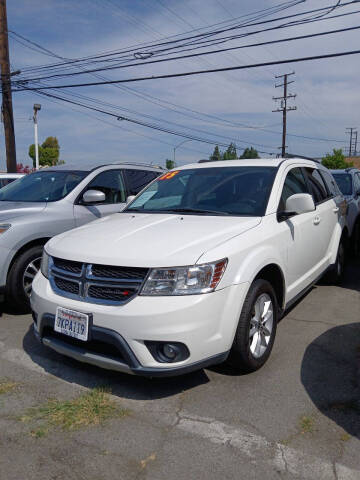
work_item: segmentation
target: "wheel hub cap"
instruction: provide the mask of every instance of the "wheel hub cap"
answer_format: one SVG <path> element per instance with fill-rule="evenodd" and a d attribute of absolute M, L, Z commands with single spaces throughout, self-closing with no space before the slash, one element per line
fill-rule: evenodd
<path fill-rule="evenodd" d="M 23 286 L 25 294 L 26 294 L 29 298 L 31 293 L 32 287 L 32 283 L 36 275 L 40 269 L 41 261 L 41 257 L 40 257 L 33 259 L 28 265 L 25 270 L 23 276 Z"/>
<path fill-rule="evenodd" d="M 273 322 L 274 318 L 273 313 L 273 304 L 271 298 L 268 294 L 264 293 L 257 298 L 254 305 L 250 322 L 249 338 L 250 346 L 250 351 L 255 358 L 260 358 L 267 350 L 270 340 L 273 327 Z"/>

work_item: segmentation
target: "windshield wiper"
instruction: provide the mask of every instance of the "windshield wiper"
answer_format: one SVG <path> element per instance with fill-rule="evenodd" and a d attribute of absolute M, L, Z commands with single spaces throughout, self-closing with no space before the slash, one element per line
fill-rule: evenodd
<path fill-rule="evenodd" d="M 229 215 L 229 213 L 228 212 L 224 212 L 213 210 L 200 209 L 190 208 L 172 208 L 174 209 L 169 209 L 170 212 L 181 213 L 192 213 L 196 214 L 213 215 Z"/>

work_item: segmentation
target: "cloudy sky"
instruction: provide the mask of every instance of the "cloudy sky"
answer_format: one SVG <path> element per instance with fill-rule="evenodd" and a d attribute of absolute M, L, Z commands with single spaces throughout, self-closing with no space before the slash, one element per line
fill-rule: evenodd
<path fill-rule="evenodd" d="M 346 127 L 359 126 L 360 98 L 359 84 L 360 72 L 359 55 L 340 58 L 178 78 L 152 80 L 128 84 L 85 87 L 67 90 L 65 95 L 80 94 L 110 104 L 108 111 L 179 132 L 225 143 L 235 142 L 240 153 L 248 145 L 265 152 L 277 152 L 281 142 L 281 113 L 271 113 L 276 107 L 272 97 L 281 95 L 281 90 L 274 88 L 274 75 L 295 71 L 289 90 L 298 96 L 290 104 L 298 108 L 288 114 L 288 150 L 292 153 L 318 157 L 336 147 L 347 146 Z M 146 42 L 156 43 L 165 37 L 192 32 L 203 32 L 205 28 L 289 1 L 282 0 L 91 0 L 8 0 L 8 29 L 65 58 L 78 58 L 120 49 Z M 39 137 L 40 143 L 48 136 L 57 136 L 61 147 L 61 158 L 69 163 L 98 163 L 122 161 L 151 162 L 164 165 L 165 158 L 173 158 L 173 148 L 185 140 L 179 136 L 157 131 L 52 99 L 40 97 L 32 91 L 13 93 L 18 163 L 30 164 L 27 150 L 33 140 L 32 105 L 41 102 L 42 108 L 39 114 Z M 287 43 L 254 47 L 198 58 L 132 67 L 100 73 L 108 79 L 119 79 L 248 64 L 352 50 L 358 48 L 359 30 Z M 226 43 L 221 47 L 230 47 L 360 25 L 360 13 L 342 17 L 260 34 Z M 54 58 L 38 52 L 36 48 L 11 34 L 10 42 L 11 64 L 13 70 L 54 63 Z M 212 145 L 195 141 L 187 141 L 176 149 L 176 163 L 180 165 L 208 157 L 213 149 Z M 287 15 L 335 4 L 337 0 L 306 0 L 280 14 Z M 53 84 L 79 83 L 101 81 L 86 74 L 52 81 Z M 360 5 L 353 4 L 338 10 L 330 15 L 360 11 Z M 4 137 L 0 137 L 0 170 L 5 168 Z M 304 139 L 298 136 L 313 137 L 317 140 Z M 247 33 L 256 27 L 241 30 Z M 65 93 L 55 90 L 56 95 Z"/>

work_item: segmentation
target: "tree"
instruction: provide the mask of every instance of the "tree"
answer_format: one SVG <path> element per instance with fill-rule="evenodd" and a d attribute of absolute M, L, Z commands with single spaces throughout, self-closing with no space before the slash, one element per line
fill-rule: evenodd
<path fill-rule="evenodd" d="M 234 143 L 230 143 L 229 147 L 227 149 L 224 153 L 223 156 L 223 160 L 230 160 L 237 159 L 237 154 L 236 147 Z"/>
<path fill-rule="evenodd" d="M 345 157 L 342 151 L 342 149 L 337 149 L 333 148 L 333 154 L 327 153 L 325 157 L 322 158 L 322 164 L 326 167 L 330 169 L 345 169 L 345 168 L 353 166 L 353 163 L 347 162 L 345 161 Z"/>
<path fill-rule="evenodd" d="M 174 161 L 169 159 L 166 159 L 166 169 L 169 170 L 170 170 L 176 167 L 176 165 Z"/>
<path fill-rule="evenodd" d="M 222 155 L 219 149 L 218 145 L 217 144 L 214 149 L 214 150 L 213 154 L 209 157 L 209 160 L 214 161 L 218 161 L 223 159 Z"/>
<path fill-rule="evenodd" d="M 259 156 L 257 150 L 252 147 L 248 148 L 245 148 L 242 155 L 239 157 L 242 159 L 250 159 L 259 158 Z"/>
<path fill-rule="evenodd" d="M 46 166 L 53 166 L 59 164 L 59 160 L 60 148 L 58 141 L 56 137 L 47 137 L 41 146 L 39 144 L 39 165 L 43 167 Z M 35 147 L 33 143 L 29 148 L 29 155 L 31 159 L 32 157 L 34 167 L 36 166 Z"/>

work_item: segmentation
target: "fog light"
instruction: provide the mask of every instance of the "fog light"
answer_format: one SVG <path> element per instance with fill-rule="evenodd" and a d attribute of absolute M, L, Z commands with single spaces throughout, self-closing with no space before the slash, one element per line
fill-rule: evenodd
<path fill-rule="evenodd" d="M 179 353 L 179 349 L 174 345 L 170 344 L 164 344 L 162 347 L 162 352 L 166 358 L 167 357 L 170 360 L 174 360 Z"/>
<path fill-rule="evenodd" d="M 189 349 L 185 344 L 178 342 L 171 342 L 171 343 L 160 341 L 145 341 L 144 342 L 147 347 L 155 360 L 161 363 L 170 363 L 179 362 L 187 359 L 190 355 Z"/>

